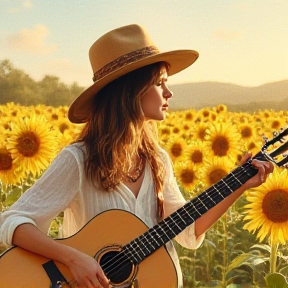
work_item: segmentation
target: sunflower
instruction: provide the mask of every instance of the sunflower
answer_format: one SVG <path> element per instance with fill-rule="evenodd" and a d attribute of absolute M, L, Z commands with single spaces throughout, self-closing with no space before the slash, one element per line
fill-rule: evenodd
<path fill-rule="evenodd" d="M 184 161 L 188 163 L 190 165 L 198 167 L 203 165 L 204 164 L 204 160 L 206 157 L 207 152 L 206 149 L 207 149 L 205 144 L 201 141 L 199 140 L 195 140 L 190 143 L 184 153 L 183 160 Z"/>
<path fill-rule="evenodd" d="M 254 125 L 250 123 L 243 123 L 239 125 L 238 124 L 237 129 L 240 135 L 242 140 L 247 141 L 254 139 L 255 135 L 256 135 L 256 131 Z"/>
<path fill-rule="evenodd" d="M 186 121 L 193 121 L 195 117 L 195 113 L 196 114 L 195 110 L 191 109 L 184 112 L 184 117 Z"/>
<path fill-rule="evenodd" d="M 19 183 L 21 178 L 24 177 L 24 173 L 20 170 L 17 164 L 13 163 L 13 160 L 11 154 L 7 149 L 4 144 L 0 144 L 0 181 L 4 184 L 15 184 Z"/>
<path fill-rule="evenodd" d="M 207 130 L 207 134 L 206 138 L 208 146 L 213 153 L 214 156 L 222 157 L 227 156 L 235 159 L 239 153 L 239 151 L 241 148 L 241 143 L 239 134 L 234 126 L 227 122 L 228 123 L 219 122 L 212 125 Z"/>
<path fill-rule="evenodd" d="M 201 181 L 203 182 L 205 186 L 209 187 L 215 184 L 227 175 L 229 174 L 232 169 L 234 165 L 231 160 L 230 160 L 226 157 L 214 157 L 209 157 L 209 161 L 206 161 L 200 172 Z"/>
<path fill-rule="evenodd" d="M 180 162 L 179 160 L 174 166 L 175 175 L 178 182 L 182 187 L 188 191 L 190 191 L 194 189 L 199 182 L 199 176 L 196 169 L 191 165 L 188 163 Z"/>
<path fill-rule="evenodd" d="M 223 104 L 221 104 L 217 106 L 216 109 L 216 113 L 220 114 L 218 113 L 224 113 L 224 115 L 227 111 L 227 106 Z"/>
<path fill-rule="evenodd" d="M 58 150 L 57 134 L 55 130 L 53 130 L 43 115 L 39 115 L 32 113 L 31 117 L 19 118 L 17 122 L 11 123 L 11 132 L 8 138 L 6 147 L 11 154 L 14 163 L 18 163 L 24 171 L 30 172 L 34 175 L 39 174 L 48 166 L 51 160 L 55 157 Z"/>
<path fill-rule="evenodd" d="M 183 157 L 185 149 L 186 149 L 187 145 L 186 141 L 181 138 L 177 137 L 172 137 L 166 145 L 165 149 L 166 149 L 172 160 L 174 162 L 178 159 Z"/>
<path fill-rule="evenodd" d="M 258 187 L 253 189 L 253 191 L 247 194 L 246 198 L 250 203 L 243 207 L 246 208 L 244 220 L 250 221 L 246 223 L 243 228 L 248 230 L 250 232 L 254 233 L 258 230 L 257 237 L 262 242 L 267 237 L 269 237 L 271 244 L 285 244 L 288 239 L 288 171 L 275 167 L 273 174 L 270 174 L 265 183 Z"/>
<path fill-rule="evenodd" d="M 207 132 L 209 128 L 209 123 L 205 122 L 205 123 L 200 121 L 195 124 L 194 127 L 191 127 L 191 134 L 193 135 L 193 139 L 196 140 L 206 141 L 205 139 L 207 135 Z"/>

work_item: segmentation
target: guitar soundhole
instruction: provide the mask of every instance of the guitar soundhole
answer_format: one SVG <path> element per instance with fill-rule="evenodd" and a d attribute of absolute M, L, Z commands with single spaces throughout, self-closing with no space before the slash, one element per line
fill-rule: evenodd
<path fill-rule="evenodd" d="M 103 255 L 100 260 L 100 264 L 104 271 L 108 279 L 112 282 L 118 284 L 116 283 L 121 283 L 128 279 L 131 273 L 133 265 L 128 259 L 125 259 L 123 254 L 119 254 L 119 252 L 115 251 L 110 251 Z"/>
<path fill-rule="evenodd" d="M 120 251 L 115 247 L 106 247 L 106 249 L 100 251 L 96 254 L 95 258 L 98 262 L 103 270 L 106 276 L 114 286 L 129 287 L 125 285 L 121 286 L 125 283 L 127 284 L 132 282 L 135 275 L 136 270 L 134 265 L 125 255 L 125 254 Z"/>

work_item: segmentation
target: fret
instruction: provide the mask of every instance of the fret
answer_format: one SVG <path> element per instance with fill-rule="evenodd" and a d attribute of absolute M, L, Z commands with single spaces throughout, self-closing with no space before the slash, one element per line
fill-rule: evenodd
<path fill-rule="evenodd" d="M 233 172 L 230 173 L 242 187 L 243 183 L 242 184 L 236 176 L 235 176 Z"/>
<path fill-rule="evenodd" d="M 177 214 L 182 222 L 183 223 L 186 225 L 187 223 L 185 222 L 185 220 L 181 217 L 181 214 L 179 213 L 179 210 L 178 210 Z M 182 210 L 182 209 L 181 209 Z M 180 211 L 181 212 L 181 211 Z"/>
<path fill-rule="evenodd" d="M 192 219 L 193 223 L 195 221 L 193 217 L 192 218 L 191 214 L 189 214 L 185 207 L 186 206 L 185 204 L 182 208 L 182 211 L 185 211 L 187 217 L 189 217 L 191 221 Z"/>
<path fill-rule="evenodd" d="M 199 200 L 203 205 L 203 208 L 204 206 L 207 212 L 209 210 L 201 199 L 200 197 L 198 198 Z"/>
<path fill-rule="evenodd" d="M 226 185 L 224 186 L 228 187 L 228 188 L 232 193 L 233 191 L 230 187 L 226 182 L 226 181 L 223 180 L 225 179 L 221 179 L 221 181 Z"/>
<path fill-rule="evenodd" d="M 144 238 L 146 239 L 150 246 L 151 248 L 152 246 L 153 250 L 157 250 L 155 248 L 150 241 L 149 241 L 147 236 L 149 236 L 149 229 L 148 231 L 144 233 Z"/>
<path fill-rule="evenodd" d="M 165 229 L 162 228 L 163 225 L 157 225 L 156 229 L 160 228 L 158 229 L 160 229 L 162 233 L 159 234 L 160 237 L 161 235 L 162 234 L 162 238 L 163 244 L 166 243 L 171 239 L 168 234 L 167 235 Z"/>
<path fill-rule="evenodd" d="M 193 206 L 194 211 L 196 211 L 197 212 L 199 216 L 194 217 L 196 218 L 196 219 L 202 216 L 202 215 L 194 205 L 193 201 L 194 199 L 190 202 L 188 203 Z"/>
<path fill-rule="evenodd" d="M 160 222 L 159 225 L 161 225 L 161 223 L 164 223 L 166 227 L 170 228 L 169 229 L 173 234 L 171 238 L 169 239 L 171 239 L 177 235 L 174 231 L 175 230 L 172 230 L 170 226 L 166 223 L 166 220 L 170 221 L 168 220 L 172 218 L 170 217 L 169 217 L 165 219 Z"/>
<path fill-rule="evenodd" d="M 131 245 L 132 245 L 132 248 L 135 243 L 136 247 L 133 249 L 137 248 L 136 249 L 141 252 L 143 256 L 140 257 L 139 255 L 139 258 L 143 258 L 143 260 L 146 256 L 146 255 L 139 244 L 138 244 L 137 240 L 138 241 L 137 237 Z"/>
<path fill-rule="evenodd" d="M 163 240 L 163 235 L 162 231 L 163 231 L 160 225 L 156 225 L 158 226 L 154 227 L 154 230 L 158 240 L 159 241 L 163 242 L 161 243 L 159 244 L 162 245 L 166 243 L 164 239 Z M 160 232 L 157 231 L 160 230 Z"/>
<path fill-rule="evenodd" d="M 201 216 L 206 212 L 209 210 L 203 205 L 203 201 L 201 200 L 201 196 L 203 196 L 202 194 L 200 195 L 193 200 L 195 201 L 193 201 L 195 205 L 194 206 L 196 210 L 197 208 L 197 211 Z"/>
<path fill-rule="evenodd" d="M 211 186 L 214 187 L 214 188 L 222 198 L 223 200 L 225 198 L 216 187 L 217 186 Z"/>
<path fill-rule="evenodd" d="M 206 190 L 205 192 L 204 192 L 213 203 L 214 205 L 213 206 L 217 204 L 209 194 Z"/>
<path fill-rule="evenodd" d="M 172 221 L 176 226 L 179 230 L 179 232 L 177 234 L 183 230 L 177 223 L 175 220 L 175 219 L 172 218 L 177 216 L 177 211 L 175 212 L 171 215 L 170 214 L 171 217 L 170 218 Z"/>
<path fill-rule="evenodd" d="M 147 241 L 145 237 L 142 235 L 139 236 L 139 237 L 134 240 L 138 239 L 141 243 L 143 246 L 147 251 L 148 252 L 147 255 L 150 255 L 152 253 L 150 249 L 149 251 L 149 248 L 150 246 L 142 242 L 143 237 L 145 241 L 146 240 Z"/>
<path fill-rule="evenodd" d="M 157 233 L 157 232 L 155 228 L 151 228 L 150 230 L 151 230 L 149 234 L 154 242 L 155 243 L 159 246 L 161 246 L 161 244 L 159 244 L 155 238 L 154 239 L 153 232 L 154 232 L 157 234 L 154 236 L 159 236 Z"/>
<path fill-rule="evenodd" d="M 127 258 L 129 259 L 135 264 L 139 263 L 138 259 L 135 256 L 133 252 L 134 252 L 134 251 L 133 247 L 130 244 L 130 243 L 126 245 L 125 245 L 122 250 Z M 132 247 L 132 249 L 129 249 L 129 246 Z"/>

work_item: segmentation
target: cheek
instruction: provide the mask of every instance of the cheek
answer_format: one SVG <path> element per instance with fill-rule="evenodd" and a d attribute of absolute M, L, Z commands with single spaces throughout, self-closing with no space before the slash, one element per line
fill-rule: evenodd
<path fill-rule="evenodd" d="M 144 95 L 144 96 L 141 101 L 141 106 L 144 113 L 145 114 L 150 113 L 153 111 L 159 110 L 162 105 L 162 100 L 158 95 L 152 94 L 147 94 L 149 95 Z"/>

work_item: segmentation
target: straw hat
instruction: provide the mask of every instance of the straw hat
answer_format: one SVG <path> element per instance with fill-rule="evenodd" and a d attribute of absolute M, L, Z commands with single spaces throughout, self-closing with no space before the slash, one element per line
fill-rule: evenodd
<path fill-rule="evenodd" d="M 97 40 L 91 47 L 89 51 L 89 56 L 93 72 L 93 79 L 94 83 L 77 97 L 71 105 L 68 112 L 68 117 L 71 122 L 76 123 L 81 123 L 86 122 L 89 115 L 93 97 L 106 85 L 117 78 L 143 66 L 162 61 L 166 61 L 170 65 L 169 76 L 181 71 L 191 65 L 199 56 L 198 52 L 191 50 L 178 50 L 166 52 L 160 52 L 152 41 L 144 28 L 138 25 L 133 24 L 115 29 L 105 34 Z"/>

